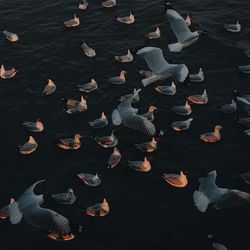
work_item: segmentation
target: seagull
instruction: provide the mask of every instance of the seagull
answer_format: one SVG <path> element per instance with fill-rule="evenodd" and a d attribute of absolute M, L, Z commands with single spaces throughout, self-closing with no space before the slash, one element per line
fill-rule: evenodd
<path fill-rule="evenodd" d="M 194 95 L 187 97 L 188 100 L 196 104 L 206 104 L 208 102 L 208 98 L 207 94 L 206 89 L 205 89 L 202 95 Z"/>
<path fill-rule="evenodd" d="M 1 65 L 0 73 L 0 77 L 3 79 L 8 79 L 14 77 L 16 75 L 17 71 L 15 68 L 11 68 L 10 70 L 5 70 L 4 65 Z"/>
<path fill-rule="evenodd" d="M 250 57 L 250 49 L 246 50 L 244 52 L 247 57 Z"/>
<path fill-rule="evenodd" d="M 48 79 L 48 84 L 44 87 L 43 94 L 46 95 L 50 95 L 54 93 L 56 89 L 56 86 L 54 82 L 50 79 Z"/>
<path fill-rule="evenodd" d="M 237 99 L 240 105 L 242 106 L 249 116 L 250 116 L 250 102 L 245 99 L 245 98 L 237 96 Z"/>
<path fill-rule="evenodd" d="M 49 209 L 40 207 L 40 205 L 44 202 L 43 195 L 34 195 L 34 189 L 37 185 L 44 181 L 38 181 L 25 190 L 25 192 L 21 195 L 19 199 L 11 204 L 9 208 L 10 216 L 10 220 L 12 224 L 18 224 L 23 219 L 29 224 L 34 227 L 36 227 L 50 232 L 49 237 L 53 239 L 60 240 L 69 240 L 75 238 L 70 232 L 70 228 L 68 219 L 54 211 Z"/>
<path fill-rule="evenodd" d="M 23 120 L 22 125 L 24 125 L 29 131 L 34 132 L 42 132 L 44 130 L 44 126 L 40 119 L 37 119 L 36 122 L 24 121 Z"/>
<path fill-rule="evenodd" d="M 29 139 L 24 145 L 20 146 L 19 147 L 19 152 L 22 154 L 27 155 L 25 154 L 30 154 L 36 150 L 38 146 L 37 142 L 35 140 L 31 135 L 29 138 Z"/>
<path fill-rule="evenodd" d="M 250 135 L 250 129 L 246 130 L 244 131 L 249 137 Z"/>
<path fill-rule="evenodd" d="M 93 91 L 97 89 L 98 89 L 98 85 L 96 81 L 94 80 L 96 79 L 91 79 L 91 82 L 84 84 L 80 84 L 78 85 L 79 89 L 79 91 L 88 93 Z"/>
<path fill-rule="evenodd" d="M 126 81 L 125 74 L 128 72 L 124 71 L 121 71 L 119 76 L 116 76 L 108 78 L 108 82 L 110 82 L 110 83 L 119 85 L 120 84 L 124 84 Z"/>
<path fill-rule="evenodd" d="M 165 95 L 175 95 L 176 93 L 176 85 L 173 81 L 171 84 L 171 86 L 156 86 L 154 89 L 158 92 Z"/>
<path fill-rule="evenodd" d="M 135 95 L 134 95 L 131 103 L 135 103 L 139 102 L 140 97 L 139 96 L 139 92 L 138 94 L 136 89 L 134 89 L 133 93 L 122 96 L 121 96 L 119 100 L 122 101 L 126 100 L 130 95 L 137 94 Z"/>
<path fill-rule="evenodd" d="M 189 80 L 192 82 L 200 82 L 204 81 L 204 73 L 202 69 L 203 68 L 200 68 L 198 73 L 196 74 L 189 74 Z"/>
<path fill-rule="evenodd" d="M 214 236 L 212 235 L 208 235 L 208 240 L 209 238 L 212 242 L 212 246 L 214 250 L 228 250 L 225 246 L 221 244 L 216 241 Z"/>
<path fill-rule="evenodd" d="M 226 104 L 222 106 L 221 107 L 221 112 L 223 113 L 230 114 L 228 113 L 233 113 L 237 111 L 237 104 L 232 98 L 232 102 L 230 104 Z"/>
<path fill-rule="evenodd" d="M 97 143 L 104 148 L 109 148 L 114 147 L 118 144 L 118 140 L 114 134 L 114 132 L 113 130 L 110 136 L 98 137 L 96 137 L 94 138 Z"/>
<path fill-rule="evenodd" d="M 78 174 L 78 177 L 87 185 L 93 187 L 97 186 L 101 184 L 101 180 L 99 176 L 97 174 L 93 175 L 91 174 L 82 173 Z"/>
<path fill-rule="evenodd" d="M 74 139 L 70 138 L 60 139 L 60 141 L 57 145 L 61 148 L 63 149 L 70 150 L 74 149 L 75 150 L 80 148 L 81 147 L 81 143 L 80 138 L 82 138 L 82 136 L 78 134 L 77 133 L 74 137 Z"/>
<path fill-rule="evenodd" d="M 79 26 L 80 22 L 80 20 L 77 14 L 74 14 L 74 18 L 66 21 L 65 20 L 64 25 L 67 27 L 72 27 Z"/>
<path fill-rule="evenodd" d="M 116 0 L 108 0 L 102 3 L 102 5 L 103 7 L 110 8 L 115 6 L 116 4 Z"/>
<path fill-rule="evenodd" d="M 160 28 L 158 26 L 154 32 L 151 32 L 145 35 L 148 39 L 155 39 L 160 38 L 161 34 L 160 32 Z"/>
<path fill-rule="evenodd" d="M 154 111 L 158 109 L 158 108 L 154 106 L 150 106 L 148 112 L 147 112 L 143 114 L 140 115 L 146 118 L 146 119 L 152 122 L 154 119 Z"/>
<path fill-rule="evenodd" d="M 157 148 L 157 142 L 154 137 L 153 137 L 151 141 L 147 142 L 144 142 L 139 144 L 135 144 L 136 148 L 142 151 L 143 152 L 152 152 L 156 150 Z"/>
<path fill-rule="evenodd" d="M 127 127 L 137 130 L 145 134 L 153 136 L 155 133 L 155 127 L 153 123 L 146 118 L 141 115 L 136 114 L 136 109 L 134 109 L 131 105 L 132 100 L 134 96 L 135 96 L 139 93 L 141 89 L 138 89 L 134 94 L 130 95 L 127 99 L 123 100 L 113 112 L 112 115 L 112 119 L 113 125 L 120 125 L 121 123 Z"/>
<path fill-rule="evenodd" d="M 178 42 L 173 44 L 169 44 L 168 47 L 171 52 L 179 52 L 184 48 L 189 46 L 198 40 L 198 39 L 203 32 L 204 31 L 199 31 L 191 32 L 186 22 L 172 7 L 169 3 L 167 3 L 166 8 L 167 8 L 166 13 L 167 18 L 174 33 L 178 41 Z"/>
<path fill-rule="evenodd" d="M 127 55 L 118 56 L 114 56 L 115 60 L 117 60 L 117 61 L 125 63 L 133 61 L 133 55 L 129 49 L 128 50 Z"/>
<path fill-rule="evenodd" d="M 237 67 L 239 68 L 239 72 L 240 70 L 241 72 L 249 74 L 250 72 L 250 65 L 244 65 Z"/>
<path fill-rule="evenodd" d="M 222 128 L 222 126 L 218 125 L 216 125 L 213 132 L 203 133 L 205 134 L 200 135 L 200 139 L 206 142 L 216 142 L 220 140 L 221 138 L 220 131 Z"/>
<path fill-rule="evenodd" d="M 97 55 L 96 54 L 95 50 L 91 48 L 84 42 L 82 42 L 81 46 L 85 55 L 89 57 L 93 57 Z"/>
<path fill-rule="evenodd" d="M 67 193 L 65 193 L 53 194 L 52 197 L 57 203 L 62 204 L 72 204 L 76 201 L 76 197 L 72 188 L 69 188 Z"/>
<path fill-rule="evenodd" d="M 10 42 L 15 42 L 19 40 L 19 38 L 17 34 L 15 33 L 9 32 L 5 30 L 4 32 L 3 30 L 3 33 L 7 40 L 12 41 Z"/>
<path fill-rule="evenodd" d="M 238 123 L 244 126 L 249 127 L 250 127 L 250 117 L 246 117 L 248 118 L 240 118 L 238 119 Z"/>
<path fill-rule="evenodd" d="M 185 64 L 170 64 L 164 59 L 163 54 L 161 49 L 156 47 L 145 47 L 137 51 L 137 55 L 143 57 L 151 71 L 154 73 L 151 77 L 146 78 L 142 80 L 142 83 L 144 87 L 156 81 L 165 79 L 169 77 L 173 78 L 175 82 L 184 82 L 184 81 L 188 75 L 188 69 Z"/>
<path fill-rule="evenodd" d="M 234 32 L 240 32 L 241 30 L 241 24 L 239 23 L 239 19 L 236 23 L 237 24 L 224 24 L 223 26 L 227 31 Z"/>
<path fill-rule="evenodd" d="M 83 96 L 81 96 L 81 101 L 69 99 L 67 102 L 67 104 L 68 110 L 67 108 L 66 113 L 70 114 L 74 114 L 81 113 L 87 111 L 87 103 Z"/>
<path fill-rule="evenodd" d="M 131 24 L 135 22 L 135 17 L 132 13 L 132 11 L 131 11 L 129 16 L 121 17 L 117 17 L 117 21 L 118 21 L 125 24 Z"/>
<path fill-rule="evenodd" d="M 115 146 L 113 152 L 110 156 L 108 160 L 108 168 L 113 168 L 120 162 L 121 158 L 121 154 L 117 148 Z"/>
<path fill-rule="evenodd" d="M 178 131 L 183 131 L 188 130 L 190 126 L 192 121 L 193 121 L 193 118 L 190 118 L 184 121 L 178 121 L 171 123 L 171 125 L 169 126 L 171 126 L 173 130 Z"/>
<path fill-rule="evenodd" d="M 108 124 L 108 120 L 104 112 L 102 112 L 101 117 L 97 119 L 93 120 L 95 121 L 88 122 L 89 125 L 94 128 L 102 128 L 107 126 Z"/>
<path fill-rule="evenodd" d="M 185 104 L 186 105 L 175 106 L 171 109 L 176 113 L 180 115 L 190 115 L 192 112 L 191 107 L 188 102 L 187 100 Z"/>
<path fill-rule="evenodd" d="M 128 161 L 128 166 L 132 168 L 134 170 L 141 172 L 149 172 L 151 169 L 151 165 L 149 161 L 148 161 L 146 157 L 144 157 L 144 161 Z"/>
<path fill-rule="evenodd" d="M 79 3 L 79 4 L 78 8 L 82 10 L 86 10 L 88 6 L 88 4 L 87 0 L 81 0 Z"/>
<path fill-rule="evenodd" d="M 110 210 L 109 205 L 106 199 L 104 198 L 103 202 L 102 203 L 98 203 L 94 205 L 87 208 L 86 210 L 86 214 L 92 216 L 98 216 L 102 217 L 107 215 L 108 214 Z"/>
<path fill-rule="evenodd" d="M 200 178 L 199 180 L 200 184 L 199 186 L 199 190 L 194 191 L 193 196 L 194 203 L 198 210 L 203 213 L 207 210 L 209 204 L 212 203 L 216 209 L 220 209 L 230 207 L 241 205 L 250 201 L 250 194 L 245 192 L 240 191 L 235 189 L 221 188 L 217 186 L 215 182 L 216 180 L 217 175 L 216 170 L 212 170 L 214 171 L 209 172 L 205 178 Z"/>
<path fill-rule="evenodd" d="M 163 179 L 171 185 L 177 187 L 183 187 L 187 186 L 188 182 L 186 175 L 185 175 L 181 170 L 179 175 L 177 174 L 164 174 L 162 175 Z"/>
<path fill-rule="evenodd" d="M 242 173 L 244 174 L 240 174 L 241 178 L 246 182 L 244 183 L 250 184 L 250 173 Z"/>

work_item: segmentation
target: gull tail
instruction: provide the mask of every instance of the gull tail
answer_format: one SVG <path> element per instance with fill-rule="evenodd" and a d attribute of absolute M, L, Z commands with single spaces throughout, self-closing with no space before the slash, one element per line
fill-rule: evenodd
<path fill-rule="evenodd" d="M 207 210 L 208 204 L 209 206 L 210 201 L 204 193 L 199 191 L 195 191 L 193 194 L 193 197 L 194 203 L 198 210 L 203 213 Z"/>
<path fill-rule="evenodd" d="M 182 43 L 178 43 L 180 42 L 172 44 L 170 44 L 168 46 L 169 50 L 172 52 L 180 52 L 183 48 L 183 47 Z"/>
<path fill-rule="evenodd" d="M 158 75 L 152 75 L 152 76 L 148 78 L 142 79 L 142 83 L 144 87 L 145 87 L 154 82 L 158 80 L 159 79 Z"/>
<path fill-rule="evenodd" d="M 21 221 L 23 214 L 20 212 L 19 207 L 17 202 L 12 202 L 14 203 L 10 204 L 9 209 L 10 216 L 10 220 L 12 224 L 17 224 Z"/>

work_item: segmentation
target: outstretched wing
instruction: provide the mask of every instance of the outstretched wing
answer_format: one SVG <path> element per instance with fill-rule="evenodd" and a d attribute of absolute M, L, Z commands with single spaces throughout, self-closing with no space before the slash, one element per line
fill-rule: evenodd
<path fill-rule="evenodd" d="M 186 65 L 184 64 L 178 64 L 176 65 L 172 65 L 171 68 L 169 68 L 167 72 L 171 75 L 175 82 L 184 82 L 187 77 L 189 73 L 189 71 Z"/>

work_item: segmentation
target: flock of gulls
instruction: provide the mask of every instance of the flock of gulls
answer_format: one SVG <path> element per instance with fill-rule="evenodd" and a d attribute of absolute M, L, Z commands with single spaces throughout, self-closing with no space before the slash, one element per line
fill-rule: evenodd
<path fill-rule="evenodd" d="M 141 114 L 131 105 L 140 101 L 140 94 L 146 86 L 167 78 L 172 78 L 173 82 L 169 85 L 160 85 L 153 88 L 162 95 L 171 96 L 176 95 L 176 85 L 183 82 L 188 83 L 192 82 L 197 83 L 204 81 L 204 73 L 202 67 L 197 74 L 190 74 L 186 64 L 170 64 L 166 60 L 160 47 L 144 47 L 133 51 L 129 49 L 127 54 L 114 56 L 115 60 L 122 63 L 131 63 L 136 55 L 144 59 L 149 69 L 138 71 L 143 76 L 141 89 L 134 89 L 132 93 L 120 97 L 120 104 L 112 110 L 111 120 L 114 127 L 122 125 L 130 129 L 137 130 L 138 134 L 143 133 L 153 138 L 149 141 L 135 145 L 136 149 L 146 153 L 154 152 L 157 148 L 156 128 L 154 124 L 154 112 L 158 107 L 150 106 L 148 112 Z M 43 180 L 35 183 L 25 190 L 23 194 L 16 201 L 11 197 L 10 204 L 0 209 L 0 219 L 9 218 L 12 224 L 17 224 L 23 219 L 30 225 L 47 231 L 49 238 L 60 241 L 66 241 L 74 238 L 67 218 L 50 209 L 41 207 L 44 200 L 42 195 L 36 195 L 33 191 L 36 186 L 45 181 Z M 217 172 L 213 170 L 204 177 L 199 179 L 200 184 L 193 194 L 194 204 L 200 212 L 205 213 L 210 203 L 217 209 L 240 205 L 250 201 L 250 193 L 228 188 L 223 188 L 216 185 Z M 179 53 L 185 48 L 197 41 L 204 31 L 191 31 L 190 26 L 192 25 L 190 16 L 184 18 L 175 11 L 170 3 L 166 3 L 166 17 L 176 38 L 177 42 L 168 45 L 170 52 Z M 221 106 L 221 112 L 229 114 L 236 113 L 239 104 L 245 110 L 249 117 L 245 118 L 238 118 L 238 122 L 244 126 L 250 128 L 250 94 L 241 96 L 234 89 L 231 103 Z M 117 146 L 119 141 L 113 131 L 111 135 L 93 138 L 102 148 L 114 148 L 108 160 L 108 167 L 112 169 L 118 165 L 122 156 Z M 172 111 L 181 116 L 190 116 L 192 112 L 191 104 L 200 105 L 208 104 L 208 95 L 206 89 L 187 97 L 182 105 L 172 107 Z M 66 113 L 70 115 L 80 114 L 86 112 L 88 108 L 86 99 L 81 95 L 80 100 L 66 99 Z M 169 184 L 178 188 L 185 188 L 188 184 L 187 176 L 182 171 L 178 174 L 162 174 L 162 178 Z M 81 139 L 85 137 L 77 133 L 73 138 L 61 138 L 56 145 L 65 150 L 78 150 L 81 146 Z M 86 214 L 90 216 L 106 216 L 110 209 L 105 197 L 102 202 L 94 204 L 86 209 Z M 147 172 L 151 170 L 150 160 L 145 156 L 143 160 L 133 161 L 127 160 L 127 166 L 135 171 Z M 77 198 L 70 187 L 67 193 L 52 194 L 54 201 L 60 204 L 73 204 Z M 200 135 L 200 139 L 208 143 L 214 143 L 221 140 L 221 132 L 222 126 L 216 125 L 212 131 Z M 98 174 L 81 173 L 77 175 L 84 184 L 93 187 L 100 185 L 102 180 Z M 79 3 L 77 12 L 73 18 L 64 22 L 65 27 L 72 28 L 80 25 L 79 11 L 88 9 L 88 0 L 84 0 Z M 30 154 L 37 150 L 38 144 L 34 137 L 30 136 L 28 141 L 19 147 L 19 153 L 25 155 Z M 179 120 L 172 123 L 171 128 L 176 132 L 188 130 L 194 119 L 189 117 L 185 120 Z M 39 133 L 45 129 L 41 119 L 34 121 L 26 121 L 22 123 L 30 132 Z M 109 122 L 104 111 L 100 117 L 88 123 L 93 129 L 99 129 L 107 126 Z M 90 82 L 78 85 L 79 90 L 82 94 L 98 90 L 98 83 L 92 78 Z M 120 75 L 107 78 L 109 83 L 117 85 L 126 83 L 126 71 L 121 70 Z M 0 78 L 5 79 L 13 78 L 18 73 L 14 68 L 8 69 L 1 65 Z M 135 23 L 136 19 L 131 10 L 128 16 L 117 17 L 117 22 L 129 25 Z M 52 95 L 56 90 L 57 86 L 50 78 L 43 91 L 43 95 Z M 95 57 L 97 52 L 83 41 L 81 45 L 84 54 L 88 57 Z M 241 25 L 238 20 L 235 24 L 225 24 L 224 28 L 230 32 L 241 32 Z M 3 34 L 9 41 L 14 43 L 19 41 L 19 35 L 5 30 Z M 147 39 L 158 39 L 161 35 L 160 26 L 146 35 Z M 102 7 L 109 8 L 116 6 L 116 0 L 108 0 L 102 3 Z M 250 65 L 241 65 L 238 70 L 245 73 L 250 73 Z M 213 245 L 214 249 L 222 250 L 227 248 L 214 240 Z M 250 185 L 250 173 L 242 173 L 242 179 Z M 164 136 L 164 131 L 159 129 L 159 136 Z M 250 49 L 244 52 L 250 58 Z M 245 133 L 250 136 L 250 129 Z M 210 240 L 215 236 L 209 235 Z"/>

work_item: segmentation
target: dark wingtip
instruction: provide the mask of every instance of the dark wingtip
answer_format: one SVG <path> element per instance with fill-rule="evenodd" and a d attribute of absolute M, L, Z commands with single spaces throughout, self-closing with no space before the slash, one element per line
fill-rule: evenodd
<path fill-rule="evenodd" d="M 173 7 L 169 2 L 165 2 L 165 10 L 167 11 L 169 9 L 173 9 Z"/>

